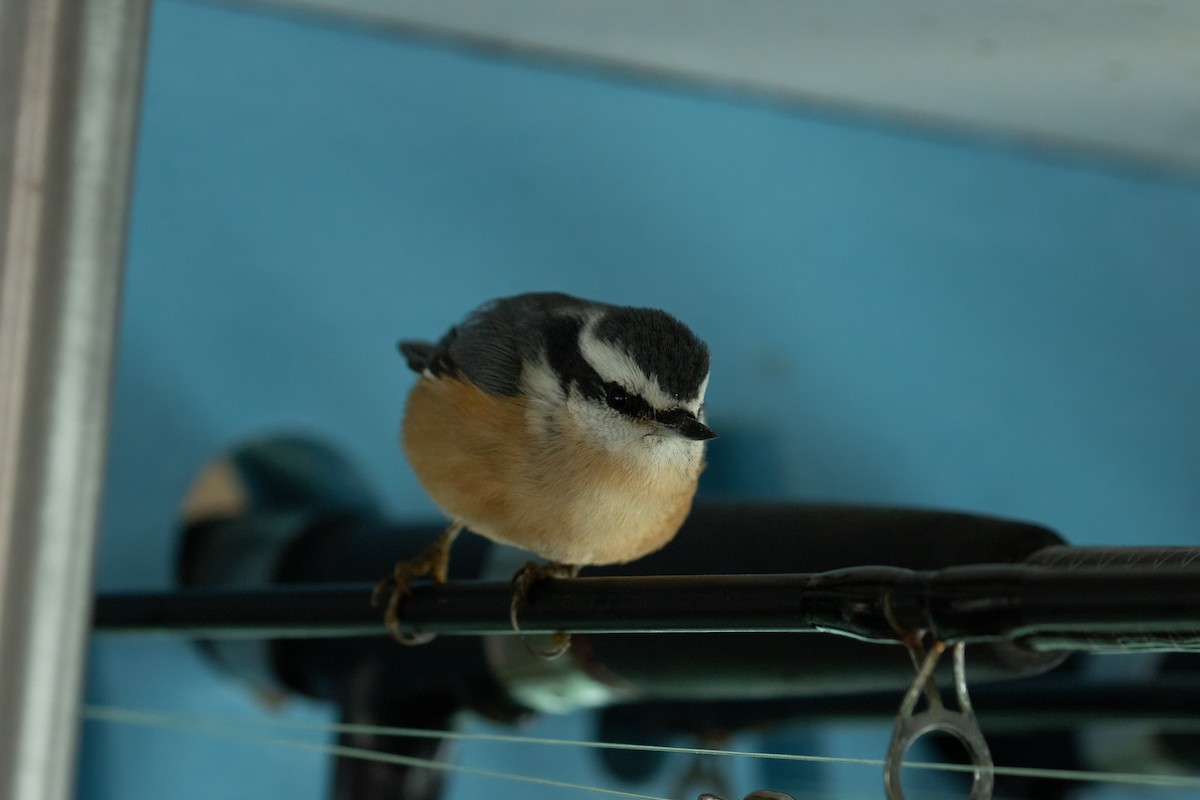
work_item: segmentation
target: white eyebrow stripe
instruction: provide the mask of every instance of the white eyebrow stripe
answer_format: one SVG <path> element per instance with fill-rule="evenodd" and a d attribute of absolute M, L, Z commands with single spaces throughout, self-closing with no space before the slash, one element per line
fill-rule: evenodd
<path fill-rule="evenodd" d="M 707 373 L 701 384 L 695 398 L 674 398 L 662 389 L 654 375 L 646 375 L 628 353 L 595 336 L 594 330 L 600 319 L 600 314 L 589 318 L 580 330 L 579 345 L 581 355 L 605 382 L 611 381 L 640 396 L 653 407 L 662 410 L 681 407 L 696 415 L 703 403 L 709 379 Z"/>
<path fill-rule="evenodd" d="M 704 404 L 707 390 L 709 383 L 711 372 L 708 372 L 705 376 L 697 392 L 696 398 L 692 401 L 684 403 L 683 406 L 694 414 L 698 414 L 700 409 Z"/>
<path fill-rule="evenodd" d="M 595 336 L 594 329 L 600 318 L 596 316 L 591 319 L 580 329 L 579 344 L 581 355 L 604 381 L 617 383 L 626 389 L 639 395 L 655 408 L 666 409 L 679 405 L 678 401 L 670 397 L 661 387 L 654 376 L 646 375 L 632 358 L 625 352 Z"/>

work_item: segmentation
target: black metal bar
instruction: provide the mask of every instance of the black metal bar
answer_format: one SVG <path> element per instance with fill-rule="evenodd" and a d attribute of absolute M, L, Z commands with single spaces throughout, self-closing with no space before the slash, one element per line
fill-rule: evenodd
<path fill-rule="evenodd" d="M 185 589 L 174 592 L 99 595 L 95 603 L 94 628 L 95 633 L 130 634 L 177 634 L 202 639 L 273 639 L 372 636 L 384 633 L 381 612 L 370 604 L 371 586 L 364 584 L 330 584 L 326 585 L 288 585 L 277 588 L 248 590 Z M 447 587 L 415 586 L 415 592 L 441 591 Z"/>
<path fill-rule="evenodd" d="M 1125 649 L 1200 650 L 1200 572 L 1192 568 L 1129 569 L 1059 568 L 1019 565 L 977 565 L 923 572 L 891 567 L 855 568 L 816 574 L 581 578 L 538 582 L 519 618 L 524 633 L 566 630 L 581 633 L 710 632 L 829 632 L 873 642 L 898 642 L 900 630 L 927 630 L 945 642 L 1018 640 L 1034 650 Z M 233 592 L 197 590 L 168 594 L 100 597 L 96 609 L 96 632 L 174 632 L 207 638 L 246 637 L 264 638 L 375 635 L 383 633 L 380 611 L 369 604 L 370 586 L 352 584 Z M 513 633 L 509 619 L 510 585 L 502 582 L 454 581 L 445 585 L 418 585 L 404 602 L 402 616 L 414 632 L 462 635 Z"/>

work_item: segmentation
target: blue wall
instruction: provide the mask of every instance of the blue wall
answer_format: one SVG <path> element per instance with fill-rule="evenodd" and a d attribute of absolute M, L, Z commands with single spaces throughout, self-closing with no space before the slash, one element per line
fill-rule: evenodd
<path fill-rule="evenodd" d="M 471 307 L 492 296 L 550 287 L 606 301 L 666 307 L 708 339 L 715 359 L 708 408 L 721 437 L 711 449 L 707 492 L 942 506 L 1037 520 L 1079 543 L 1198 543 L 1200 455 L 1200 186 L 944 139 L 934 139 L 689 94 L 494 61 L 449 49 L 173 0 L 155 7 L 138 168 L 98 589 L 164 588 L 170 584 L 176 506 L 197 468 L 223 446 L 269 430 L 309 430 L 337 442 L 368 471 L 393 514 L 428 520 L 435 515 L 394 443 L 404 393 L 411 380 L 392 347 L 400 336 L 436 336 Z M 325 765 L 318 756 L 90 723 L 85 730 L 81 796 L 91 798 L 324 797 Z M 91 702 L 181 710 L 266 714 L 176 640 L 97 639 L 87 691 Z M 552 731 L 588 736 L 585 721 L 547 722 Z M 283 713 L 322 720 L 328 711 L 300 704 Z M 561 768 L 577 777 L 591 769 L 584 759 Z M 491 790 L 464 783 L 457 797 Z"/>

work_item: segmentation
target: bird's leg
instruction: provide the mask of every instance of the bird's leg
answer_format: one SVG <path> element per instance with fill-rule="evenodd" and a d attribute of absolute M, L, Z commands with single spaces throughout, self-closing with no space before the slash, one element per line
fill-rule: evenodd
<path fill-rule="evenodd" d="M 514 575 L 512 582 L 513 592 L 510 608 L 510 619 L 514 632 L 521 633 L 518 621 L 518 612 L 521 607 L 528 605 L 529 594 L 534 583 L 545 578 L 573 578 L 578 576 L 581 566 L 554 562 L 542 564 L 530 561 Z M 570 648 L 571 636 L 570 632 L 558 632 L 551 635 L 551 646 L 549 650 L 540 650 L 532 646 L 523 635 L 522 642 L 530 653 L 545 660 L 553 660 L 564 654 Z"/>
<path fill-rule="evenodd" d="M 413 635 L 405 634 L 401 629 L 398 611 L 401 601 L 410 594 L 412 580 L 429 575 L 435 583 L 446 583 L 448 573 L 450 549 L 458 535 L 464 527 L 462 523 L 454 522 L 446 528 L 428 548 L 412 559 L 397 562 L 394 566 L 392 575 L 385 578 L 376 585 L 372 594 L 372 605 L 378 605 L 383 596 L 390 593 L 384 616 L 384 622 L 394 638 L 400 643 L 408 645 L 424 644 L 435 638 L 434 634 Z"/>

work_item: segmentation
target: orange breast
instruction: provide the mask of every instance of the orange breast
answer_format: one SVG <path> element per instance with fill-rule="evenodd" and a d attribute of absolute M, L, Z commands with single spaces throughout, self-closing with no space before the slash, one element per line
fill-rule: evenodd
<path fill-rule="evenodd" d="M 567 425 L 554 442 L 537 442 L 529 433 L 526 402 L 522 398 L 492 396 L 467 383 L 449 378 L 420 378 L 410 393 L 402 430 L 403 443 L 413 469 L 433 500 L 447 515 L 492 540 L 526 549 L 550 560 L 583 566 L 627 562 L 660 548 L 674 536 L 690 509 L 701 464 L 686 468 L 649 470 L 627 458 L 616 458 Z"/>

